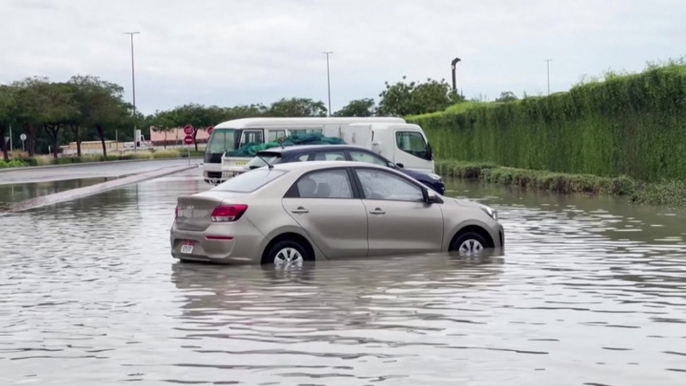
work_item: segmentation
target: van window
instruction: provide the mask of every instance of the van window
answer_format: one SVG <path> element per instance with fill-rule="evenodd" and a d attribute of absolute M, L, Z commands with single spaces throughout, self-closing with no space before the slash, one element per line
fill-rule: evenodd
<path fill-rule="evenodd" d="M 428 160 L 432 160 L 431 152 L 427 143 L 421 133 L 417 132 L 404 132 L 400 131 L 396 133 L 396 140 L 397 148 L 402 151 L 423 159 Z"/>
<path fill-rule="evenodd" d="M 284 130 L 274 130 L 270 129 L 269 132 L 268 138 L 269 142 L 275 142 L 280 138 L 285 138 L 286 136 L 286 131 Z"/>
<path fill-rule="evenodd" d="M 243 132 L 243 135 L 241 139 L 241 146 L 242 146 L 249 143 L 264 143 L 264 139 L 263 132 L 262 130 L 255 130 L 247 131 L 247 130 Z"/>

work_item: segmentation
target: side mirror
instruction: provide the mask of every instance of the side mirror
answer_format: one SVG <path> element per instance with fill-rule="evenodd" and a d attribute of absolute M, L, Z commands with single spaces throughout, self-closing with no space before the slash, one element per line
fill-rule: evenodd
<path fill-rule="evenodd" d="M 438 202 L 438 198 L 436 194 L 433 190 L 428 190 L 428 188 L 425 192 L 426 202 L 430 204 L 436 203 Z"/>
<path fill-rule="evenodd" d="M 397 163 L 396 165 L 397 167 L 402 169 L 403 167 L 404 169 L 404 165 L 401 163 Z"/>

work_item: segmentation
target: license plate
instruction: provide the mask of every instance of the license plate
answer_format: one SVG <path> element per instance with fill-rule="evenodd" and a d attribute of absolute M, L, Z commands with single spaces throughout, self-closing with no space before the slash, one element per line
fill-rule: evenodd
<path fill-rule="evenodd" d="M 236 162 L 235 165 L 238 166 L 242 166 L 247 164 L 247 162 Z"/>
<path fill-rule="evenodd" d="M 183 245 L 181 247 L 181 253 L 186 254 L 192 254 L 194 246 L 194 242 L 189 240 L 185 240 Z"/>

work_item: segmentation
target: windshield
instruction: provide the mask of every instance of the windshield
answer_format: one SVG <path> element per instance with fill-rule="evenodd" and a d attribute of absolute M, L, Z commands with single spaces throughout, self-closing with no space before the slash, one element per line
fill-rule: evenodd
<path fill-rule="evenodd" d="M 267 163 L 273 165 L 279 163 L 281 158 L 281 154 L 277 153 L 258 153 L 258 155 L 249 161 L 245 168 L 252 169 L 259 168 L 267 165 Z"/>
<path fill-rule="evenodd" d="M 206 153 L 215 154 L 222 154 L 228 151 L 232 151 L 236 149 L 236 144 L 237 140 L 240 135 L 240 131 L 233 129 L 229 129 L 215 128 L 212 133 L 210 138 L 208 142 Z"/>
<path fill-rule="evenodd" d="M 213 190 L 246 193 L 252 192 L 271 182 L 285 173 L 286 171 L 282 170 L 266 169 L 257 169 L 239 175 L 228 180 L 212 189 Z"/>
<path fill-rule="evenodd" d="M 430 148 L 421 133 L 417 132 L 396 132 L 396 141 L 398 149 L 417 157 L 428 160 L 432 160 L 432 156 Z"/>

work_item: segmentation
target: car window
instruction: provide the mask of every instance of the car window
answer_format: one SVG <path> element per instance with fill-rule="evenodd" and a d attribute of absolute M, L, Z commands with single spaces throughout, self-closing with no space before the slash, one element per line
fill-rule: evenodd
<path fill-rule="evenodd" d="M 386 166 L 389 164 L 384 160 L 378 156 L 366 152 L 358 151 L 350 151 L 350 154 L 353 161 L 362 162 L 379 165 Z"/>
<path fill-rule="evenodd" d="M 245 167 L 248 169 L 253 169 L 265 166 L 267 166 L 267 162 L 272 165 L 278 164 L 281 158 L 281 155 L 277 153 L 258 153 L 259 157 L 257 156 L 250 160 Z"/>
<path fill-rule="evenodd" d="M 243 193 L 252 192 L 273 181 L 285 173 L 285 171 L 266 168 L 266 169 L 261 168 L 248 171 L 230 179 L 210 190 L 222 191 L 239 192 Z"/>
<path fill-rule="evenodd" d="M 325 152 L 318 152 L 314 153 L 313 161 L 345 161 L 345 157 L 344 152 L 340 151 L 329 151 Z"/>
<path fill-rule="evenodd" d="M 306 175 L 297 182 L 299 197 L 304 198 L 352 198 L 353 194 L 348 174 L 346 170 L 340 169 L 338 170 L 330 170 L 315 172 Z"/>
<path fill-rule="evenodd" d="M 396 143 L 398 148 L 402 151 L 423 159 L 431 160 L 431 153 L 428 146 L 421 133 L 417 132 L 396 132 Z"/>
<path fill-rule="evenodd" d="M 405 201 L 424 201 L 423 191 L 420 187 L 392 173 L 374 169 L 355 169 L 360 181 L 366 199 Z"/>
<path fill-rule="evenodd" d="M 300 162 L 305 162 L 309 160 L 310 154 L 304 154 L 299 156 L 295 159 Z"/>

